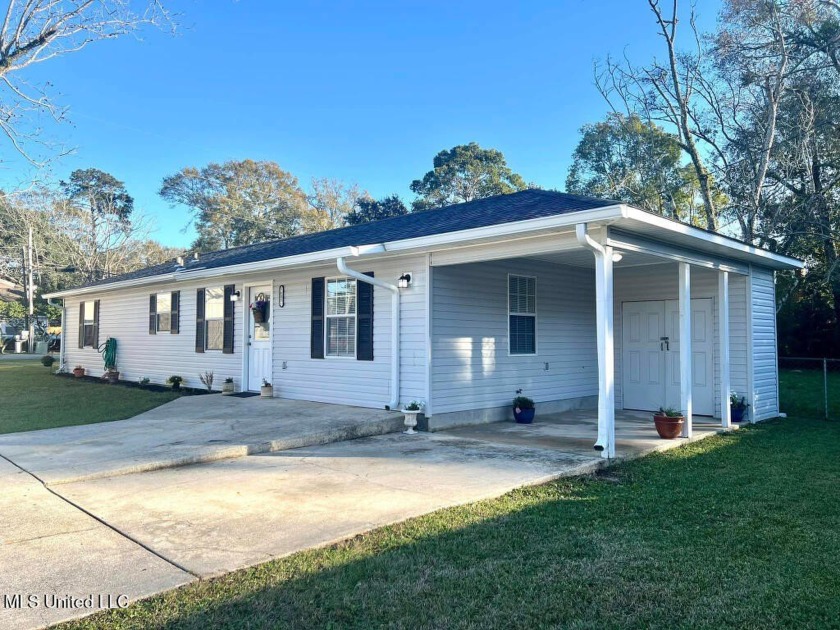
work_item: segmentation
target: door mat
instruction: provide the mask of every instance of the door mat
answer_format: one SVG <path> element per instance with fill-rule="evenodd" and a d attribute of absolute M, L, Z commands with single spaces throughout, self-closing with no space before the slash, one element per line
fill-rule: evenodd
<path fill-rule="evenodd" d="M 260 394 L 255 392 L 237 392 L 239 393 L 230 394 L 229 397 L 238 398 L 247 398 L 256 396 L 260 396 Z"/>

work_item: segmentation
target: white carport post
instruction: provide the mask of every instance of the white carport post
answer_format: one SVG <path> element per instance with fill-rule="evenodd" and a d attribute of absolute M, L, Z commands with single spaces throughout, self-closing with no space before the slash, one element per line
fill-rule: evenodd
<path fill-rule="evenodd" d="M 615 458 L 615 405 L 614 382 L 614 329 L 613 276 L 613 248 L 596 242 L 587 232 L 587 224 L 577 224 L 576 235 L 579 242 L 594 253 L 596 277 L 596 331 L 598 362 L 599 393 L 598 402 L 598 435 L 595 447 L 601 454 L 601 458 Z"/>
<path fill-rule="evenodd" d="M 690 271 L 690 265 L 685 262 L 679 262 L 679 319 L 680 341 L 680 381 L 681 409 L 685 416 L 685 422 L 683 430 L 683 437 L 691 438 L 693 434 L 692 419 L 692 385 L 693 381 L 692 368 L 692 341 Z"/>
<path fill-rule="evenodd" d="M 727 271 L 720 271 L 718 277 L 718 319 L 719 337 L 720 393 L 721 424 L 723 428 L 729 428 L 731 424 L 731 411 L 729 402 L 730 392 L 730 333 L 729 310 L 729 275 Z"/>

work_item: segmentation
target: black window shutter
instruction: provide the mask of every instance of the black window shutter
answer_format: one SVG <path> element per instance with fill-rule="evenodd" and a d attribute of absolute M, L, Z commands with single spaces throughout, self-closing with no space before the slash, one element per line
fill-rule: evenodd
<path fill-rule="evenodd" d="M 357 331 L 356 336 L 357 360 L 371 361 L 374 359 L 373 338 L 373 310 L 374 286 L 364 282 L 357 281 Z M 366 276 L 374 277 L 374 272 L 364 272 Z"/>
<path fill-rule="evenodd" d="M 171 294 L 171 317 L 170 334 L 179 334 L 179 323 L 180 301 L 180 291 L 173 291 Z"/>
<path fill-rule="evenodd" d="M 99 324 L 100 304 L 100 300 L 94 300 L 94 314 L 93 335 L 93 339 L 92 348 L 99 348 Z"/>
<path fill-rule="evenodd" d="M 196 325 L 195 348 L 195 352 L 202 353 L 205 351 L 205 289 L 197 289 L 196 296 Z"/>
<path fill-rule="evenodd" d="M 235 290 L 235 285 L 224 285 L 224 301 L 223 310 L 224 314 L 223 329 L 223 353 L 231 355 L 234 351 L 234 309 L 235 303 L 230 299 Z"/>
<path fill-rule="evenodd" d="M 325 280 L 323 276 L 316 278 L 312 278 L 311 285 L 311 358 L 316 359 L 324 359 L 324 334 Z"/>
<path fill-rule="evenodd" d="M 85 302 L 79 302 L 79 327 L 78 344 L 78 348 L 84 348 L 84 314 Z"/>
<path fill-rule="evenodd" d="M 151 294 L 149 302 L 149 334 L 156 334 L 157 322 L 157 307 L 156 294 Z"/>

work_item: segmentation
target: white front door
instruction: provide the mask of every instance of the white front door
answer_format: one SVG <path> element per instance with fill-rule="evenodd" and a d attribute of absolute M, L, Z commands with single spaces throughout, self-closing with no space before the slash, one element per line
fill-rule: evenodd
<path fill-rule="evenodd" d="M 264 379 L 271 382 L 272 376 L 271 326 L 273 306 L 271 302 L 272 288 L 270 284 L 250 287 L 249 291 L 247 356 L 248 374 L 247 390 L 259 391 Z M 264 304 L 263 308 L 252 308 Z"/>
<path fill-rule="evenodd" d="M 622 306 L 622 385 L 623 407 L 627 409 L 654 411 L 662 407 L 680 408 L 679 329 L 679 307 L 677 301 L 650 301 L 646 302 L 625 302 Z M 698 415 L 714 415 L 713 333 L 712 299 L 692 299 L 692 339 L 693 383 L 692 390 L 693 412 Z"/>

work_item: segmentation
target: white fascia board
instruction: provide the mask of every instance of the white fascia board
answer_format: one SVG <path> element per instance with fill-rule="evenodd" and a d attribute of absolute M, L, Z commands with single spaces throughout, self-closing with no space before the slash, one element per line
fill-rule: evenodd
<path fill-rule="evenodd" d="M 777 269 L 801 269 L 805 267 L 804 261 L 775 253 L 743 243 L 731 238 L 704 230 L 634 208 L 630 206 L 624 206 L 624 216 L 627 220 L 641 222 L 671 232 L 691 237 L 716 246 L 725 248 L 742 256 L 755 257 L 753 262 Z"/>
<path fill-rule="evenodd" d="M 538 218 L 415 238 L 409 238 L 383 243 L 385 256 L 412 252 L 416 250 L 425 251 L 439 247 L 453 246 L 474 241 L 497 239 L 501 237 L 566 227 L 581 222 L 607 222 L 619 219 L 623 216 L 624 205 L 611 205 L 596 209 Z M 160 275 L 56 292 L 43 296 L 49 298 L 57 298 L 103 292 L 169 282 L 187 281 L 204 278 L 234 275 L 330 262 L 340 257 L 353 257 L 353 248 L 348 246 L 299 255 L 214 268 L 186 270 Z M 382 254 L 370 254 L 365 259 L 374 259 Z"/>

